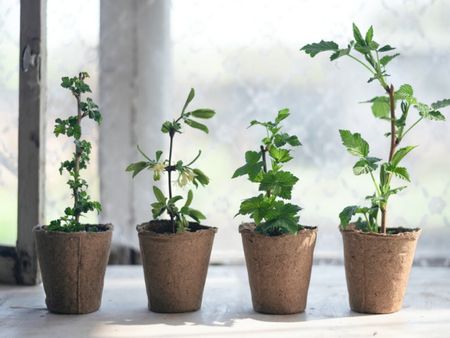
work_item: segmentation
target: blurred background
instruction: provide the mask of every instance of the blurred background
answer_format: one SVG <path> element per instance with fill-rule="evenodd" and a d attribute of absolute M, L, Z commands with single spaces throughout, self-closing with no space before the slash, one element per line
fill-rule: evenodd
<path fill-rule="evenodd" d="M 178 114 L 191 87 L 197 89 L 192 108 L 208 107 L 216 110 L 217 116 L 208 122 L 210 135 L 191 129 L 175 139 L 175 158 L 188 161 L 203 149 L 198 165 L 212 179 L 209 187 L 196 191 L 193 206 L 201 210 L 208 218 L 205 223 L 219 228 L 213 251 L 213 261 L 217 263 L 243 262 L 243 257 L 238 226 L 245 218 L 235 217 L 241 200 L 255 194 L 257 187 L 242 178 L 230 180 L 234 170 L 243 164 L 245 150 L 257 149 L 264 132 L 258 128 L 246 129 L 251 119 L 270 120 L 280 108 L 291 108 L 291 117 L 285 125 L 287 132 L 298 135 L 302 143 L 289 167 L 300 179 L 293 192 L 293 202 L 302 206 L 301 223 L 320 227 L 315 258 L 338 262 L 342 257 L 338 215 L 344 206 L 363 202 L 364 196 L 373 193 L 369 177 L 352 175 L 354 160 L 341 145 L 337 129 L 342 128 L 358 131 L 370 142 L 372 156 L 387 158 L 389 141 L 382 135 L 389 129 L 387 123 L 372 117 L 370 106 L 357 103 L 383 93 L 376 83 L 367 84 L 368 75 L 363 68 L 345 57 L 332 64 L 325 55 L 313 59 L 298 51 L 303 45 L 323 39 L 345 44 L 351 39 L 351 23 L 356 22 L 364 32 L 373 24 L 376 41 L 396 46 L 401 55 L 390 64 L 390 80 L 397 87 L 404 83 L 413 85 L 417 98 L 426 103 L 450 97 L 450 2 L 443 0 L 400 1 L 253 0 L 237 1 L 215 0 L 130 1 L 92 0 L 65 1 L 47 0 L 47 37 L 46 190 L 45 213 L 47 222 L 58 217 L 71 202 L 65 176 L 60 176 L 57 169 L 60 162 L 71 156 L 73 143 L 61 137 L 56 139 L 52 133 L 55 118 L 67 116 L 75 110 L 75 100 L 59 86 L 61 77 L 89 71 L 93 98 L 100 103 L 105 122 L 99 129 L 89 122 L 82 127 L 94 148 L 91 164 L 84 176 L 88 180 L 92 197 L 101 200 L 105 210 L 98 221 L 112 222 L 116 229 L 114 240 L 117 263 L 127 263 L 138 247 L 135 225 L 151 218 L 151 174 L 134 180 L 124 171 L 127 164 L 139 158 L 135 145 L 139 144 L 148 154 L 168 145 L 160 131 L 160 122 Z M 450 263 L 450 155 L 450 127 L 449 123 L 425 121 L 405 139 L 405 144 L 420 145 L 405 161 L 412 178 L 412 185 L 391 199 L 389 217 L 390 226 L 421 227 L 425 230 L 416 252 L 419 264 Z M 0 244 L 14 245 L 17 234 L 17 155 L 19 39 L 20 0 L 0 0 Z M 97 222 L 99 218 L 92 213 L 85 222 Z"/>

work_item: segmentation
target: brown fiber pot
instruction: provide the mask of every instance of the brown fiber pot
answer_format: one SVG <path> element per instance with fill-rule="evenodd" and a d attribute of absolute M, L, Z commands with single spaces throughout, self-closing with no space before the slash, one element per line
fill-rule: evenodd
<path fill-rule="evenodd" d="M 416 244 L 421 233 L 421 229 L 413 229 L 393 228 L 387 230 L 398 233 L 392 234 L 365 233 L 361 231 L 349 228 L 348 230 L 341 230 L 344 248 L 345 269 L 350 306 L 353 311 L 363 313 L 383 314 L 395 312 L 401 309 L 415 252 Z"/>
<path fill-rule="evenodd" d="M 190 223 L 190 228 L 196 230 L 179 233 L 168 233 L 172 227 L 170 221 L 152 221 L 137 226 L 148 300 L 148 307 L 150 311 L 165 313 L 174 313 L 196 311 L 201 307 L 203 292 L 214 238 L 217 228 L 204 226 L 194 223 Z"/>
<path fill-rule="evenodd" d="M 33 230 L 36 240 L 38 258 L 46 297 L 46 305 L 50 312 L 66 314 L 83 314 L 96 311 L 100 308 L 103 288 L 104 276 L 109 257 L 113 226 L 109 224 L 97 226 L 104 231 L 92 232 L 53 232 L 47 231 L 45 226 L 36 226 Z"/>
<path fill-rule="evenodd" d="M 255 232 L 255 224 L 250 223 L 240 225 L 239 230 L 242 236 L 243 245 L 251 292 L 253 307 L 256 312 L 271 314 L 290 314 L 302 312 L 305 310 L 313 260 L 313 255 L 317 234 L 317 227 L 306 227 L 296 235 L 288 234 L 277 236 L 266 236 Z"/>

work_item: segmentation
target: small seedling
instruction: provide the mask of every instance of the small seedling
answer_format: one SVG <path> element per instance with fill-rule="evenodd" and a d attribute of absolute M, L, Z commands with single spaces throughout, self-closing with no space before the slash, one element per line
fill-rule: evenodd
<path fill-rule="evenodd" d="M 62 162 L 59 169 L 61 176 L 65 170 L 70 177 L 67 183 L 71 190 L 74 201 L 73 207 L 67 207 L 64 211 L 64 216 L 50 222 L 47 230 L 52 231 L 76 232 L 81 231 L 97 231 L 97 227 L 85 225 L 80 223 L 80 216 L 90 211 L 101 212 L 101 204 L 96 201 L 92 201 L 87 192 L 88 186 L 86 180 L 82 179 L 80 175 L 80 171 L 87 168 L 90 159 L 91 147 L 91 143 L 85 140 L 81 139 L 82 135 L 81 121 L 85 118 L 89 118 L 100 124 L 102 117 L 95 102 L 89 97 L 83 100 L 83 94 L 91 92 L 90 86 L 84 80 L 90 76 L 85 72 L 81 72 L 77 77 L 63 77 L 61 85 L 64 88 L 69 90 L 76 99 L 77 107 L 77 113 L 65 119 L 57 118 L 55 121 L 54 133 L 57 138 L 60 135 L 65 135 L 74 139 L 75 149 L 72 159 Z"/>
<path fill-rule="evenodd" d="M 158 219 L 162 214 L 167 213 L 170 218 L 172 225 L 172 232 L 183 232 L 189 230 L 189 218 L 198 223 L 207 218 L 200 211 L 190 207 L 193 200 L 193 191 L 189 190 L 184 204 L 180 207 L 177 204 L 184 198 L 180 195 L 173 196 L 172 190 L 172 172 L 178 172 L 177 183 L 179 187 L 183 187 L 189 184 L 206 186 L 209 182 L 209 178 L 200 169 L 191 167 L 201 155 L 201 150 L 199 150 L 197 155 L 193 160 L 186 164 L 181 160 L 175 162 L 172 157 L 175 134 L 181 134 L 183 125 L 189 126 L 207 133 L 209 132 L 207 126 L 199 122 L 195 119 L 211 119 L 216 114 L 213 110 L 204 108 L 186 112 L 188 106 L 195 96 L 195 90 L 191 89 L 180 115 L 172 121 L 168 121 L 164 122 L 161 129 L 162 133 L 169 135 L 169 152 L 168 159 L 161 160 L 163 152 L 160 150 L 156 151 L 154 160 L 152 159 L 143 152 L 138 146 L 138 150 L 144 158 L 144 160 L 129 165 L 125 170 L 131 172 L 134 177 L 145 169 L 149 169 L 153 171 L 153 177 L 154 181 L 159 181 L 162 173 L 167 172 L 168 188 L 168 196 L 165 196 L 163 192 L 157 187 L 153 185 L 153 192 L 157 202 L 151 203 L 153 219 Z"/>
<path fill-rule="evenodd" d="M 292 198 L 291 194 L 293 187 L 299 179 L 288 171 L 283 170 L 283 165 L 292 159 L 290 148 L 302 145 L 297 136 L 282 132 L 281 122 L 289 116 L 289 109 L 284 109 L 279 111 L 274 121 L 264 122 L 252 120 L 249 127 L 257 125 L 265 127 L 267 135 L 262 139 L 259 151 L 246 151 L 245 156 L 246 164 L 234 171 L 233 178 L 246 175 L 251 182 L 259 184 L 259 191 L 264 192 L 256 196 L 243 200 L 237 215 L 249 215 L 254 221 L 256 225 L 256 231 L 264 235 L 273 236 L 289 233 L 295 234 L 303 228 L 299 223 L 299 206 L 286 202 Z"/>
<path fill-rule="evenodd" d="M 391 129 L 384 135 L 390 138 L 390 145 L 387 161 L 382 163 L 380 158 L 369 156 L 369 145 L 359 133 L 353 133 L 347 130 L 339 130 L 343 144 L 351 155 L 355 155 L 358 159 L 353 168 L 354 175 L 368 174 L 375 188 L 374 193 L 366 198 L 370 203 L 370 207 L 354 205 L 346 207 L 339 215 L 341 227 L 345 229 L 355 215 L 362 215 L 355 222 L 356 226 L 363 231 L 387 233 L 387 215 L 389 198 L 405 188 L 405 185 L 395 187 L 391 185 L 394 176 L 406 182 L 410 182 L 410 176 L 406 168 L 399 165 L 404 157 L 417 146 L 409 146 L 398 148 L 407 134 L 423 120 L 445 121 L 445 116 L 439 111 L 450 104 L 450 99 L 441 100 L 428 105 L 418 100 L 415 95 L 412 86 L 408 84 L 402 84 L 396 91 L 393 84 L 386 83 L 387 71 L 386 66 L 401 54 L 392 52 L 395 48 L 387 44 L 382 46 L 373 39 L 375 33 L 371 25 L 364 38 L 357 26 L 353 23 L 353 33 L 354 39 L 349 42 L 346 48 L 341 48 L 334 41 L 322 41 L 305 45 L 301 50 L 313 57 L 322 52 L 331 52 L 330 61 L 343 57 L 350 58 L 365 68 L 371 75 L 367 82 L 378 82 L 384 93 L 364 102 L 371 104 L 371 109 L 374 117 L 387 121 Z M 417 112 L 412 123 L 408 119 L 411 114 L 411 108 Z M 379 181 L 373 174 L 379 169 Z M 396 113 L 399 105 L 401 114 Z M 379 218 L 381 218 L 381 226 L 379 226 Z"/>

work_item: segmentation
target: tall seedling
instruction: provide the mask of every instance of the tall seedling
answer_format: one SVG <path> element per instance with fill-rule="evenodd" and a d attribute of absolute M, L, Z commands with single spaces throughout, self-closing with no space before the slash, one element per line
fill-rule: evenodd
<path fill-rule="evenodd" d="M 416 98 L 412 86 L 408 84 L 402 84 L 396 91 L 393 84 L 388 84 L 386 79 L 389 75 L 386 68 L 389 63 L 401 54 L 392 52 L 395 48 L 387 44 L 382 46 L 374 40 L 374 32 L 371 26 L 363 37 L 357 25 L 353 24 L 353 33 L 354 39 L 349 42 L 346 48 L 341 48 L 334 41 L 322 41 L 306 45 L 300 49 L 312 57 L 322 52 L 331 52 L 330 61 L 343 57 L 348 57 L 362 66 L 370 73 L 369 83 L 374 82 L 379 84 L 384 93 L 369 100 L 374 117 L 387 121 L 390 127 L 385 136 L 390 138 L 390 143 L 387 161 L 383 162 L 380 158 L 369 156 L 369 145 L 359 133 L 353 133 L 347 130 L 339 130 L 343 144 L 351 155 L 355 155 L 358 159 L 353 168 L 354 175 L 368 174 L 375 188 L 374 193 L 366 198 L 370 203 L 369 207 L 354 205 L 344 208 L 340 215 L 341 227 L 346 228 L 354 215 L 362 215 L 356 221 L 356 226 L 363 231 L 386 233 L 387 225 L 388 199 L 407 187 L 403 185 L 395 187 L 391 185 L 394 176 L 404 181 L 410 182 L 410 177 L 406 168 L 400 165 L 404 157 L 417 146 L 409 146 L 400 147 L 407 134 L 423 120 L 445 121 L 440 109 L 450 105 L 450 99 L 436 101 L 430 105 L 423 103 Z M 410 122 L 411 108 L 417 112 Z M 374 174 L 379 169 L 378 181 Z M 401 109 L 398 114 L 398 105 Z M 381 227 L 379 222 L 381 217 Z"/>
<path fill-rule="evenodd" d="M 88 186 L 87 181 L 81 178 L 80 171 L 87 168 L 90 159 L 91 147 L 91 143 L 82 139 L 82 129 L 81 124 L 84 118 L 89 118 L 100 124 L 102 117 L 95 102 L 89 97 L 83 99 L 83 94 L 90 93 L 91 89 L 84 80 L 90 76 L 85 72 L 80 72 L 78 76 L 74 77 L 63 77 L 61 86 L 69 90 L 76 100 L 76 114 L 65 119 L 57 118 L 55 121 L 54 133 L 56 137 L 62 134 L 74 139 L 75 150 L 72 159 L 62 162 L 59 169 L 61 176 L 65 170 L 70 177 L 67 183 L 71 190 L 74 202 L 73 207 L 67 207 L 64 211 L 64 216 L 50 222 L 47 230 L 54 231 L 74 232 L 81 231 L 96 231 L 97 227 L 84 225 L 80 223 L 80 218 L 85 213 L 92 211 L 101 212 L 101 203 L 92 200 L 87 192 Z"/>
<path fill-rule="evenodd" d="M 133 178 L 144 169 L 148 169 L 153 170 L 153 177 L 154 181 L 159 181 L 163 172 L 167 172 L 168 196 L 165 196 L 163 192 L 157 187 L 153 185 L 153 190 L 156 200 L 152 205 L 152 210 L 153 218 L 157 219 L 165 213 L 170 217 L 173 232 L 183 232 L 189 229 L 189 218 L 198 223 L 206 218 L 200 211 L 190 207 L 193 199 L 193 194 L 192 189 L 188 191 L 186 199 L 182 206 L 176 205 L 184 198 L 180 195 L 173 196 L 172 181 L 172 172 L 178 172 L 177 183 L 181 188 L 191 183 L 197 188 L 199 184 L 205 187 L 209 182 L 209 178 L 200 169 L 191 167 L 201 155 L 201 150 L 199 150 L 197 155 L 193 160 L 186 164 L 182 160 L 174 161 L 172 157 L 175 136 L 182 133 L 182 126 L 186 125 L 204 132 L 208 134 L 209 131 L 206 125 L 201 123 L 196 119 L 211 119 L 216 113 L 211 109 L 204 108 L 186 112 L 188 106 L 195 96 L 195 90 L 191 89 L 180 115 L 174 120 L 164 122 L 161 128 L 162 133 L 168 135 L 169 139 L 169 153 L 167 159 L 161 160 L 163 151 L 157 150 L 153 160 L 143 152 L 138 145 L 138 150 L 144 158 L 144 160 L 129 165 L 125 171 L 132 172 Z"/>
<path fill-rule="evenodd" d="M 264 127 L 266 134 L 257 151 L 246 151 L 245 156 L 246 164 L 235 171 L 233 178 L 246 175 L 250 181 L 259 185 L 259 191 L 263 192 L 257 196 L 246 199 L 241 203 L 238 215 L 249 215 L 254 221 L 256 225 L 256 231 L 265 235 L 272 236 L 288 233 L 296 234 L 302 227 L 299 223 L 299 206 L 286 202 L 291 199 L 291 192 L 298 178 L 288 171 L 283 170 L 283 165 L 292 159 L 290 148 L 302 145 L 297 136 L 282 132 L 281 122 L 289 116 L 289 109 L 284 109 L 279 111 L 274 121 L 260 122 L 255 120 L 250 122 L 250 127 L 256 125 Z"/>

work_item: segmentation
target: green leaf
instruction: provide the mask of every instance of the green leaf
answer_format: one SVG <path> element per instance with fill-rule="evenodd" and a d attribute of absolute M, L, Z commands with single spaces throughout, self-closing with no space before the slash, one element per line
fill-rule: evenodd
<path fill-rule="evenodd" d="M 156 150 L 155 157 L 157 163 L 160 159 L 163 152 L 159 150 L 157 152 Z"/>
<path fill-rule="evenodd" d="M 367 32 L 365 37 L 365 41 L 369 46 L 372 41 L 373 37 L 373 28 L 371 25 Z"/>
<path fill-rule="evenodd" d="M 208 127 L 206 125 L 202 124 L 190 119 L 186 119 L 185 122 L 188 125 L 193 128 L 201 130 L 207 133 L 209 132 Z"/>
<path fill-rule="evenodd" d="M 292 155 L 291 157 L 290 154 L 289 150 L 277 148 L 275 147 L 270 147 L 269 151 L 269 155 L 276 161 L 282 163 L 283 163 L 287 162 L 292 159 Z"/>
<path fill-rule="evenodd" d="M 386 45 L 378 49 L 378 52 L 385 52 L 390 51 L 395 49 L 396 48 L 389 46 L 391 45 Z"/>
<path fill-rule="evenodd" d="M 362 46 L 365 46 L 366 44 L 359 29 L 356 25 L 357 24 L 353 23 L 353 35 L 356 42 L 358 44 Z"/>
<path fill-rule="evenodd" d="M 341 138 L 343 144 L 347 149 L 350 154 L 361 157 L 367 157 L 369 150 L 369 146 L 367 142 L 363 139 L 359 133 L 352 134 L 349 130 L 339 130 Z"/>
<path fill-rule="evenodd" d="M 246 199 L 241 202 L 240 208 L 238 214 L 243 215 L 248 215 L 254 220 L 256 224 L 259 224 L 266 216 L 269 212 L 271 207 L 271 202 L 269 198 L 265 198 L 263 194 L 258 195 L 258 196 Z"/>
<path fill-rule="evenodd" d="M 373 102 L 371 108 L 373 115 L 378 118 L 385 119 L 390 119 L 390 107 L 389 98 L 385 97 L 376 97 Z"/>
<path fill-rule="evenodd" d="M 184 205 L 184 207 L 189 207 L 191 205 L 193 198 L 193 194 L 192 190 L 189 190 L 188 193 L 186 201 Z"/>
<path fill-rule="evenodd" d="M 298 178 L 289 172 L 281 171 L 275 172 L 271 170 L 263 176 L 262 180 L 259 187 L 259 191 L 268 191 L 272 194 L 280 197 L 286 199 L 291 199 L 291 195 L 292 189 L 298 180 Z"/>
<path fill-rule="evenodd" d="M 167 199 L 166 198 L 162 192 L 158 187 L 154 186 L 153 187 L 153 191 L 156 198 L 160 203 L 164 203 L 165 204 Z"/>
<path fill-rule="evenodd" d="M 279 111 L 277 116 L 275 120 L 275 123 L 278 124 L 283 120 L 287 118 L 290 114 L 289 115 L 289 110 L 290 109 L 286 108 Z"/>
<path fill-rule="evenodd" d="M 162 132 L 165 133 L 169 133 L 171 129 L 172 125 L 173 124 L 169 121 L 165 121 L 162 126 L 161 129 Z"/>
<path fill-rule="evenodd" d="M 393 156 L 390 162 L 393 165 L 391 166 L 397 167 L 397 166 L 404 157 L 412 150 L 418 146 L 407 146 L 397 150 Z"/>
<path fill-rule="evenodd" d="M 262 161 L 260 161 L 261 157 L 261 153 L 260 152 L 252 151 L 246 151 L 245 156 L 246 164 L 235 171 L 232 177 L 232 178 L 236 178 L 236 177 L 248 174 L 251 181 L 253 181 L 260 172 L 261 172 L 263 165 Z"/>
<path fill-rule="evenodd" d="M 201 170 L 196 168 L 197 169 L 193 169 L 194 177 L 194 183 L 195 185 L 197 181 L 203 186 L 208 185 L 209 183 L 209 179 Z"/>
<path fill-rule="evenodd" d="M 384 66 L 385 66 L 396 57 L 400 55 L 399 53 L 395 53 L 397 54 L 383 56 L 380 60 L 380 64 Z"/>
<path fill-rule="evenodd" d="M 431 104 L 432 109 L 436 110 L 439 109 L 446 107 L 450 105 L 450 99 L 444 99 L 435 102 Z"/>
<path fill-rule="evenodd" d="M 183 198 L 182 196 L 178 195 L 175 196 L 168 200 L 167 204 L 174 204 L 180 200 L 184 199 Z"/>
<path fill-rule="evenodd" d="M 354 205 L 352 206 L 348 206 L 343 209 L 339 215 L 340 221 L 340 225 L 345 228 L 350 222 L 353 216 L 358 208 L 358 206 Z"/>
<path fill-rule="evenodd" d="M 190 208 L 189 208 L 188 212 L 188 216 L 189 216 L 195 220 L 196 222 L 200 223 L 200 220 L 202 220 L 206 219 L 206 216 L 198 210 Z"/>
<path fill-rule="evenodd" d="M 386 171 L 391 173 L 398 177 L 399 178 L 405 180 L 409 182 L 410 181 L 410 177 L 408 172 L 406 168 L 402 167 L 398 167 L 394 166 L 391 164 L 386 167 Z"/>
<path fill-rule="evenodd" d="M 355 175 L 367 174 L 377 169 L 378 165 L 377 164 L 381 159 L 373 157 L 365 157 L 357 161 L 353 168 L 353 171 Z"/>
<path fill-rule="evenodd" d="M 182 110 L 182 114 L 184 113 L 188 105 L 193 99 L 195 96 L 195 90 L 192 88 L 191 88 L 186 101 L 184 105 Z"/>
<path fill-rule="evenodd" d="M 331 41 L 324 41 L 322 40 L 318 43 L 314 43 L 303 46 L 300 50 L 313 57 L 319 53 L 326 51 L 335 51 L 339 49 L 339 47 L 335 42 Z"/>
<path fill-rule="evenodd" d="M 133 178 L 139 173 L 143 170 L 148 167 L 149 163 L 144 161 L 140 161 L 140 162 L 133 163 L 128 166 L 127 165 L 126 171 L 129 172 L 133 172 L 132 176 Z"/>
<path fill-rule="evenodd" d="M 194 117 L 204 119 L 208 119 L 212 118 L 215 114 L 215 113 L 213 110 L 209 109 L 198 109 L 189 113 Z"/>
<path fill-rule="evenodd" d="M 400 86 L 400 88 L 395 93 L 395 98 L 397 99 L 404 100 L 408 100 L 412 98 L 413 96 L 413 89 L 411 85 L 407 84 L 404 84 Z"/>
<path fill-rule="evenodd" d="M 343 49 L 339 49 L 333 53 L 330 57 L 330 61 L 333 61 L 343 56 L 349 55 L 350 51 L 350 48 L 347 48 Z"/>

